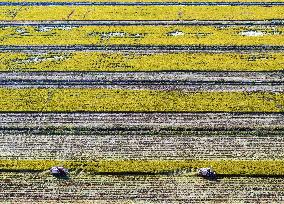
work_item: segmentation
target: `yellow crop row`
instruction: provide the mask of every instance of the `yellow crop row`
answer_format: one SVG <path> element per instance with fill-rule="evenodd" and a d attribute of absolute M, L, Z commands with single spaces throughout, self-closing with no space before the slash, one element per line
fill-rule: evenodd
<path fill-rule="evenodd" d="M 279 6 L 266 7 L 262 6 L 47 6 L 43 7 L 35 6 L 0 6 L 0 20 L 257 20 L 278 19 L 282 19 L 284 15 L 284 6 Z"/>
<path fill-rule="evenodd" d="M 24 89 L 0 88 L 0 94 L 1 98 L 0 103 L 0 111 L 87 111 L 132 111 L 136 112 L 171 111 L 191 112 L 217 111 L 240 112 L 279 112 L 283 111 L 284 101 L 284 93 L 268 93 L 254 92 L 250 93 L 242 92 L 193 92 L 179 91 L 157 90 L 137 90 L 115 89 L 76 88 L 68 89 Z"/>
<path fill-rule="evenodd" d="M 212 71 L 269 71 L 284 70 L 284 53 L 275 53 L 271 52 L 259 53 L 192 53 L 155 53 L 149 54 L 110 52 L 75 52 L 71 53 L 51 53 L 41 54 L 19 53 L 0 53 L 0 71 L 151 71 L 174 70 L 189 70 Z"/>
<path fill-rule="evenodd" d="M 284 45 L 284 27 L 244 26 L 225 27 L 203 26 L 93 26 L 71 27 L 60 28 L 40 27 L 26 27 L 4 27 L 0 28 L 0 45 L 61 45 L 84 44 L 95 44 L 104 45 L 119 44 L 144 45 L 148 44 L 179 45 L 192 45 L 194 44 L 211 45 Z"/>
<path fill-rule="evenodd" d="M 217 174 L 230 175 L 284 175 L 284 161 L 278 160 L 263 160 L 259 161 L 253 160 L 236 161 L 232 160 L 217 160 L 213 161 L 199 160 L 183 160 L 179 161 L 171 160 L 170 161 L 164 160 L 126 160 L 108 161 L 104 160 L 100 161 L 67 161 L 45 160 L 0 160 L 0 170 L 38 170 L 42 171 L 47 170 L 53 166 L 62 165 L 70 170 L 81 169 L 91 173 L 95 173 L 102 172 L 106 173 L 121 172 L 127 172 L 156 173 L 169 172 L 182 169 L 188 169 L 194 171 L 198 168 L 212 166 L 217 173 Z"/>

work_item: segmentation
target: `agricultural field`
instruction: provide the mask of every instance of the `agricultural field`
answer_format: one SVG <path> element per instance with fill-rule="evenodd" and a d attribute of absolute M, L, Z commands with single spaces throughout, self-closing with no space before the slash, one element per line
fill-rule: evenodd
<path fill-rule="evenodd" d="M 0 4 L 0 203 L 198 203 L 283 203 L 284 151 L 284 0 L 203 0 L 180 1 L 166 0 L 82 0 L 32 0 L 28 1 L 2 0 Z M 198 168 L 211 167 L 216 173 L 216 179 L 201 178 L 197 173 Z M 58 177 L 51 175 L 50 170 L 54 166 L 62 166 L 70 170 L 67 177 Z"/>
<path fill-rule="evenodd" d="M 75 25 L 37 26 L 11 26 L 2 27 L 0 31 L 1 38 L 0 45 L 21 45 L 24 40 L 25 45 L 68 45 L 85 44 L 108 45 L 121 45 L 125 44 L 130 45 L 147 45 L 151 44 L 166 45 L 192 45 L 196 44 L 201 45 L 243 45 L 284 45 L 284 30 L 283 26 L 269 26 L 265 25 L 251 26 L 227 26 L 219 25 L 211 26 L 201 25 L 196 28 L 196 25 L 188 26 L 181 25 L 163 26 L 158 24 L 155 26 L 149 26 L 145 25 L 141 26 L 130 26 L 132 25 L 116 26 Z M 64 36 L 69 36 L 69 38 L 65 38 Z"/>
<path fill-rule="evenodd" d="M 39 175 L 34 173 L 1 173 L 0 176 L 5 181 L 0 185 L 1 191 L 0 197 L 4 200 L 8 197 L 12 197 L 19 202 L 37 202 L 45 200 L 48 203 L 55 203 L 59 200 L 63 202 L 68 202 L 72 199 L 71 203 L 84 203 L 84 200 L 91 200 L 95 203 L 155 203 L 164 202 L 177 203 L 191 201 L 196 203 L 205 202 L 236 202 L 241 203 L 246 202 L 250 203 L 265 202 L 274 202 L 283 201 L 283 186 L 282 179 L 278 178 L 259 178 L 237 177 L 222 178 L 216 183 L 204 180 L 200 178 L 187 176 L 172 176 L 162 175 L 158 176 L 152 175 L 146 177 L 142 175 L 135 176 L 131 175 L 127 176 L 113 176 L 101 175 L 91 176 L 87 174 L 76 175 L 72 180 L 56 180 L 50 176 Z"/>
<path fill-rule="evenodd" d="M 37 53 L 38 47 L 28 47 L 26 52 L 22 51 L 18 52 L 0 52 L 0 70 L 3 72 L 10 72 L 17 71 L 21 72 L 56 71 L 63 71 L 67 72 L 71 71 L 98 72 L 112 72 L 155 71 L 240 71 L 248 72 L 250 71 L 257 72 L 264 71 L 283 71 L 283 64 L 284 54 L 279 51 L 273 51 L 259 52 L 255 51 L 249 52 L 228 52 L 220 53 L 213 50 L 202 52 L 197 52 L 189 51 L 179 52 L 159 51 L 159 53 L 155 50 L 151 51 L 147 46 L 145 50 L 121 51 L 94 52 L 72 51 L 54 52 L 54 47 L 47 47 L 47 50 L 43 50 Z M 23 47 L 15 47 L 16 50 Z M 126 49 L 122 47 L 120 49 Z M 221 61 L 224 63 L 219 63 Z"/>
<path fill-rule="evenodd" d="M 37 6 L 32 6 L 26 5 L 24 8 L 20 6 L 11 6 L 7 3 L 6 6 L 0 6 L 0 20 L 77 20 L 261 20 L 282 19 L 284 12 L 283 5 L 277 5 L 269 7 L 256 5 L 246 6 L 241 6 L 237 5 L 233 6 L 219 6 L 214 4 L 209 6 L 205 5 L 183 6 L 169 5 L 171 6 L 155 5 L 149 5 L 145 6 L 135 5 L 119 5 L 119 10 L 114 6 L 105 5 L 101 6 L 84 5 L 74 6 L 67 6 L 63 5 L 59 6 L 55 5 L 50 6 L 46 5 L 44 10 Z"/>

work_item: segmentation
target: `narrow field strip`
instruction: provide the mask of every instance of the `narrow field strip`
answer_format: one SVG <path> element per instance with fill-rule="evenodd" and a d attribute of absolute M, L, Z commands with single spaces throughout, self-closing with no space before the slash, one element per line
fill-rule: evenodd
<path fill-rule="evenodd" d="M 84 84 L 84 82 L 78 82 L 72 83 L 66 82 L 66 84 L 59 82 L 52 83 L 39 81 L 39 83 L 31 82 L 15 82 L 18 84 L 12 84 L 9 82 L 4 84 L 0 84 L 0 88 L 16 88 L 20 89 L 40 88 L 47 88 L 51 89 L 62 88 L 74 88 L 101 89 L 128 90 L 137 90 L 144 91 L 142 90 L 161 91 L 166 91 L 164 90 L 173 91 L 196 92 L 242 92 L 264 92 L 283 93 L 284 89 L 284 83 L 266 83 L 262 84 L 246 83 L 213 83 L 215 82 L 207 83 L 193 83 L 179 84 L 168 82 L 165 84 L 152 84 L 146 83 L 142 85 L 140 83 L 126 82 L 121 83 L 121 82 L 105 85 L 99 85 L 96 83 L 89 82 Z"/>
<path fill-rule="evenodd" d="M 26 72 L 35 71 L 126 71 L 175 71 L 179 70 L 188 71 L 273 71 L 284 70 L 283 62 L 284 58 L 284 54 L 281 52 L 274 52 L 270 51 L 264 52 L 214 52 L 212 51 L 207 53 L 201 52 L 159 52 L 155 53 L 151 52 L 147 53 L 146 51 L 140 53 L 129 51 L 124 52 L 120 51 L 88 52 L 83 50 L 74 52 L 55 52 L 51 49 L 42 53 L 38 51 L 34 53 L 27 53 L 19 51 L 9 52 L 0 52 L 0 71 L 28 71 Z"/>
<path fill-rule="evenodd" d="M 48 160 L 0 160 L 0 171 L 43 171 L 47 170 L 53 166 L 62 165 L 71 170 L 81 170 L 92 173 L 137 173 L 165 173 L 174 174 L 175 171 L 184 170 L 189 173 L 194 172 L 198 168 L 206 166 L 212 166 L 219 175 L 242 176 L 284 176 L 284 161 L 280 160 L 243 160 L 239 161 L 227 160 L 116 160 L 80 161 Z"/>
<path fill-rule="evenodd" d="M 22 82 L 29 81 L 58 82 L 63 81 L 67 83 L 67 81 L 72 82 L 84 82 L 93 81 L 99 83 L 112 83 L 127 82 L 127 81 L 141 83 L 161 83 L 161 84 L 169 82 L 176 83 L 176 84 L 183 83 L 205 82 L 226 83 L 264 83 L 280 83 L 284 82 L 284 71 L 268 72 L 241 72 L 237 71 L 233 72 L 224 71 L 218 72 L 203 72 L 193 71 L 195 72 L 188 71 L 178 72 L 174 71 L 166 72 L 85 72 L 75 71 L 73 72 L 0 72 L 1 83 L 7 82 L 11 81 L 11 83 Z"/>
<path fill-rule="evenodd" d="M 199 129 L 204 130 L 243 130 L 259 129 L 261 132 L 264 129 L 284 129 L 284 113 L 227 113 L 146 113 L 103 113 L 89 112 L 85 113 L 81 112 L 61 113 L 46 113 L 42 112 L 34 113 L 0 113 L 0 126 L 2 131 L 6 129 L 17 130 L 29 130 L 33 132 L 44 131 L 44 134 L 54 132 L 58 133 L 70 130 L 70 134 L 87 132 L 90 129 L 94 129 L 95 133 L 109 131 L 121 130 L 128 131 L 146 131 L 147 133 L 155 131 L 167 132 L 183 130 Z"/>
<path fill-rule="evenodd" d="M 0 20 L 0 26 L 6 27 L 8 26 L 12 27 L 23 26 L 31 26 L 54 27 L 60 27 L 69 26 L 73 27 L 86 26 L 143 26 L 141 25 L 148 26 L 179 26 L 177 25 L 184 26 L 270 26 L 268 27 L 275 26 L 284 26 L 284 21 L 282 20 L 272 19 L 274 20 L 212 20 L 181 20 L 183 21 L 175 20 L 54 20 L 50 21 L 46 20 L 39 20 L 35 21 L 25 20 L 14 20 L 16 21 L 10 20 Z"/>
<path fill-rule="evenodd" d="M 91 44 L 87 45 L 83 44 L 77 45 L 0 45 L 0 52 L 26 52 L 31 53 L 38 52 L 42 53 L 43 52 L 69 52 L 82 51 L 86 52 L 88 51 L 109 52 L 113 51 L 114 52 L 133 52 L 144 53 L 151 54 L 149 53 L 182 52 L 212 52 L 216 53 L 225 52 L 260 52 L 264 53 L 269 52 L 279 52 L 284 51 L 284 46 L 262 45 L 243 45 L 245 46 L 237 45 L 158 45 L 154 44 L 154 45 L 149 44 L 145 45 L 129 45 L 125 44 L 117 45 L 93 45 Z"/>
<path fill-rule="evenodd" d="M 284 72 L 211 72 L 122 72 L 70 72 L 22 72 L 18 73 L 10 72 L 0 72 L 0 87 L 5 88 L 106 88 L 110 89 L 141 90 L 173 90 L 196 91 L 228 91 L 243 91 L 284 92 Z"/>
<path fill-rule="evenodd" d="M 49 175 L 45 175 L 34 173 L 2 173 L 0 175 L 1 180 L 0 187 L 0 198 L 7 202 L 28 203 L 46 203 L 51 204 L 58 203 L 58 201 L 69 203 L 123 204 L 138 203 L 137 204 L 166 202 L 171 203 L 179 202 L 190 203 L 213 202 L 232 203 L 241 203 L 245 202 L 250 203 L 256 203 L 260 201 L 264 202 L 278 202 L 284 195 L 282 178 L 260 178 L 238 177 L 227 177 L 219 179 L 217 182 L 208 181 L 198 177 L 182 176 L 148 175 L 150 176 L 120 176 L 90 175 L 83 174 L 79 175 L 73 174 L 69 180 L 58 180 Z"/>
<path fill-rule="evenodd" d="M 36 129 L 25 130 L 0 130 L 0 159 L 5 160 L 9 159 L 14 160 L 61 160 L 90 160 L 88 159 L 97 160 L 218 160 L 222 159 L 239 160 L 248 160 L 252 159 L 257 160 L 279 160 L 283 159 L 284 153 L 284 144 L 283 131 L 267 131 L 263 130 L 264 134 L 256 131 L 231 132 L 227 131 L 213 132 L 200 131 L 187 133 L 186 131 L 178 131 L 166 134 L 161 131 L 160 133 L 140 131 L 110 131 L 107 135 L 107 128 L 104 133 L 94 133 L 90 131 L 91 134 L 81 134 L 79 129 L 76 134 L 69 133 L 66 127 L 66 134 L 61 128 L 62 134 L 50 133 L 46 130 L 46 134 L 36 133 Z"/>
<path fill-rule="evenodd" d="M 262 20 L 283 19 L 284 11 L 284 6 L 273 6 L 269 7 L 261 6 L 118 6 L 120 7 L 114 6 L 45 6 L 43 10 L 41 6 L 0 6 L 0 20 Z"/>
<path fill-rule="evenodd" d="M 151 44 L 156 45 L 230 45 L 272 45 L 284 46 L 284 27 L 280 26 L 276 27 L 277 26 L 233 26 L 229 27 L 215 26 L 81 26 L 79 27 L 70 25 L 68 26 L 60 26 L 56 27 L 44 26 L 33 27 L 29 26 L 11 27 L 4 27 L 0 28 L 0 45 L 79 45 L 89 45 L 149 45 Z"/>
<path fill-rule="evenodd" d="M 78 2 L 72 1 L 66 1 L 62 2 L 56 1 L 49 1 L 43 2 L 39 1 L 35 2 L 5 2 L 1 1 L 0 6 L 283 6 L 284 2 L 245 2 L 246 1 L 240 2 L 237 1 L 233 2 L 212 2 L 208 1 L 203 2 L 201 1 L 197 2 L 175 1 L 167 1 L 163 2 L 159 1 L 150 1 L 152 2 L 146 1 L 111 1 L 109 2 L 105 1 L 101 2 L 101 1 L 86 2 L 82 1 L 81 2 L 77 1 Z"/>
<path fill-rule="evenodd" d="M 166 90 L 162 91 L 144 90 L 103 89 L 44 89 L 10 89 L 1 88 L 0 91 L 1 98 L 0 103 L 0 111 L 8 112 L 13 111 L 65 111 L 69 112 L 78 111 L 95 111 L 99 112 L 104 111 L 151 112 L 159 111 L 174 112 L 200 112 L 217 111 L 240 112 L 282 112 L 284 105 L 284 93 L 256 92 L 198 92 L 176 91 Z"/>
<path fill-rule="evenodd" d="M 142 136 L 144 135 L 150 138 L 155 136 L 160 137 L 175 137 L 181 137 L 185 136 L 192 137 L 198 136 L 215 138 L 222 137 L 231 137 L 247 139 L 259 137 L 261 139 L 273 137 L 277 138 L 283 134 L 284 128 L 280 123 L 278 127 L 262 127 L 262 128 L 253 126 L 253 118 L 252 121 L 252 127 L 250 128 L 243 126 L 224 128 L 219 127 L 205 128 L 184 127 L 178 126 L 173 123 L 166 126 L 162 123 L 160 128 L 153 127 L 153 123 L 148 125 L 143 122 L 140 128 L 133 125 L 133 123 L 127 127 L 117 123 L 111 127 L 111 122 L 106 122 L 108 126 L 96 126 L 97 121 L 94 122 L 92 127 L 91 125 L 85 126 L 79 122 L 81 126 L 74 126 L 69 122 L 56 121 L 58 126 L 54 126 L 51 122 L 50 126 L 36 126 L 30 123 L 30 126 L 22 127 L 20 122 L 17 127 L 10 124 L 5 126 L 4 121 L 1 121 L 0 131 L 2 135 L 12 136 L 25 135 L 26 137 L 33 136 L 44 136 L 46 135 L 58 137 L 65 135 L 73 136 L 78 135 L 87 137 L 92 135 L 98 137 L 106 136 L 106 138 L 116 135 L 119 137 L 127 137 L 131 135 L 136 136 Z M 271 118 L 266 118 L 268 124 L 270 122 Z M 246 119 L 251 119 L 251 112 Z M 41 113 L 44 116 L 51 114 L 46 113 Z M 34 113 L 32 113 L 34 117 L 38 116 Z M 276 117 L 278 117 L 276 113 L 272 114 Z M 197 123 L 201 122 L 196 119 Z M 202 115 L 206 115 L 206 113 L 202 113 Z M 43 121 L 35 121 L 39 123 Z M 79 121 L 78 120 L 73 122 L 75 123 Z M 153 116 L 153 113 L 149 114 Z M 166 114 L 170 116 L 170 113 Z M 3 136 L 1 139 L 5 139 Z M 264 122 L 260 120 L 260 122 Z"/>
<path fill-rule="evenodd" d="M 29 0 L 28 2 L 183 2 L 185 1 L 175 0 L 136 0 L 138 1 L 132 0 L 67 0 Z M 275 2 L 284 2 L 283 0 L 190 0 L 190 2 L 246 2 L 251 3 L 256 2 L 256 3 Z M 1 0 L 1 2 L 27 2 L 26 0 Z"/>

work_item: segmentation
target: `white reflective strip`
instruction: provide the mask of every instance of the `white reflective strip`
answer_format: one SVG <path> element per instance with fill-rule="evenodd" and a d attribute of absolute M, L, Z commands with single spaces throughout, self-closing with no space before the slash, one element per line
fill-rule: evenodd
<path fill-rule="evenodd" d="M 55 174 L 59 173 L 57 169 L 52 169 L 51 173 L 52 172 L 54 174 Z"/>

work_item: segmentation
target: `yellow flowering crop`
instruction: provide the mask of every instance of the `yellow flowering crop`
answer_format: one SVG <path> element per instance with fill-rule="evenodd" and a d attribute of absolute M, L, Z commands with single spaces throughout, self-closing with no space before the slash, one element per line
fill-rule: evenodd
<path fill-rule="evenodd" d="M 176 53 L 155 53 L 149 54 L 110 52 L 75 52 L 73 53 L 54 53 L 40 54 L 18 53 L 0 53 L 0 71 L 151 71 L 174 70 L 189 70 L 212 71 L 269 71 L 284 70 L 284 54 L 280 52 L 279 53 L 267 52 L 259 53 L 255 52 L 247 53 L 188 53 L 184 52 Z"/>
<path fill-rule="evenodd" d="M 21 26 L 22 27 L 4 27 L 0 28 L 0 45 L 64 45 L 85 44 L 108 45 L 118 44 L 143 45 L 151 45 L 149 44 L 164 45 L 284 45 L 284 27 L 246 26 L 218 27 L 210 26 L 85 26 L 77 27 L 53 28 Z"/>
<path fill-rule="evenodd" d="M 0 20 L 253 20 L 282 19 L 284 15 L 284 6 L 279 6 L 266 7 L 262 6 L 47 6 L 43 7 L 35 6 L 0 6 Z"/>
<path fill-rule="evenodd" d="M 158 173 L 169 172 L 182 169 L 189 169 L 193 171 L 198 168 L 212 166 L 217 173 L 217 174 L 228 175 L 284 175 L 284 161 L 274 160 L 259 160 L 261 161 L 253 160 L 213 160 L 209 161 L 203 160 L 132 160 L 124 160 L 108 161 L 104 160 L 100 161 L 67 161 L 45 160 L 0 160 L 0 170 L 31 170 L 29 171 L 37 170 L 42 171 L 47 170 L 53 166 L 62 165 L 70 170 L 83 169 L 87 172 L 94 173 L 102 172 L 106 173 L 119 172 L 135 172 Z"/>
<path fill-rule="evenodd" d="M 108 89 L 80 88 L 64 89 L 22 89 L 0 88 L 0 111 L 87 111 L 132 111 L 136 112 L 171 111 L 191 112 L 215 111 L 242 112 L 279 112 L 283 111 L 284 101 L 284 93 L 270 93 L 254 92 L 250 93 L 242 92 L 197 92 L 175 91 L 147 90 Z"/>

